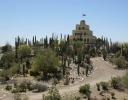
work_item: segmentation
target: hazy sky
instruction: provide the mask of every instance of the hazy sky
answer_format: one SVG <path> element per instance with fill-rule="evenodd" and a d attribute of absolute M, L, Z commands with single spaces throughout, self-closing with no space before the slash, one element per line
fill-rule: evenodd
<path fill-rule="evenodd" d="M 60 33 L 65 34 L 71 34 L 72 30 L 75 28 L 75 24 L 78 24 L 81 19 L 85 19 L 87 24 L 90 25 L 90 28 L 96 36 L 101 36 L 103 35 L 109 37 L 107 38 L 112 38 L 113 41 L 128 41 L 128 0 L 0 0 L 0 45 L 2 45 L 8 42 L 12 44 L 14 44 L 14 38 L 19 35 L 26 38 L 32 39 L 32 35 L 37 35 L 38 39 L 46 35 L 50 35 L 53 33 L 60 35 Z M 83 18 L 82 15 L 84 12 L 87 16 Z"/>

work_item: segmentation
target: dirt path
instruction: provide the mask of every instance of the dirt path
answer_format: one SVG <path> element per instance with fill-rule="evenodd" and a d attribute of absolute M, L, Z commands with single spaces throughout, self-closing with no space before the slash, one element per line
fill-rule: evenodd
<path fill-rule="evenodd" d="M 78 91 L 80 86 L 85 85 L 83 84 L 88 83 L 93 86 L 94 85 L 99 82 L 104 81 L 108 81 L 112 78 L 110 77 L 122 76 L 127 72 L 123 70 L 119 70 L 115 69 L 115 66 L 111 64 L 110 63 L 105 61 L 100 57 L 95 57 L 97 58 L 92 58 L 91 61 L 92 61 L 94 66 L 95 66 L 93 73 L 92 72 L 91 76 L 85 78 L 85 80 L 83 80 L 79 83 L 68 86 L 66 86 L 58 88 L 61 95 L 70 94 L 74 93 Z M 31 99 L 29 100 L 41 100 L 42 96 L 42 93 L 37 93 L 39 94 L 31 94 L 29 98 Z"/>

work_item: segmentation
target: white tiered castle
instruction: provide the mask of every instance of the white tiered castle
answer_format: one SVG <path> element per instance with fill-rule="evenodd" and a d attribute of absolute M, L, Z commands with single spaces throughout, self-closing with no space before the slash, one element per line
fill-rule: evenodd
<path fill-rule="evenodd" d="M 92 45 L 90 46 L 95 45 L 96 41 L 96 37 L 94 35 L 93 37 L 93 32 L 89 29 L 89 25 L 86 25 L 85 20 L 81 20 L 80 22 L 81 23 L 76 25 L 76 29 L 72 31 L 72 36 L 70 36 L 70 40 L 75 41 L 79 40 L 77 41 L 84 41 L 82 42 L 86 45 Z"/>

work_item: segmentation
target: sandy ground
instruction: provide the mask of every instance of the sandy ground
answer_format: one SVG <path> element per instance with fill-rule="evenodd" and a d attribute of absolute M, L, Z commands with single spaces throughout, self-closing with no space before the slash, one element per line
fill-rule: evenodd
<path fill-rule="evenodd" d="M 112 77 L 121 76 L 122 76 L 127 72 L 124 70 L 119 70 L 115 69 L 115 66 L 106 61 L 105 61 L 100 57 L 95 57 L 97 58 L 92 58 L 91 60 L 94 66 L 95 66 L 94 69 L 93 73 L 88 77 L 86 77 L 79 82 L 80 83 L 75 83 L 71 85 L 60 87 L 58 87 L 58 89 L 61 95 L 63 96 L 67 94 L 68 95 L 74 94 L 78 92 L 80 86 L 85 85 L 83 84 L 88 83 L 92 86 L 93 86 L 97 83 L 101 82 L 102 81 L 107 81 L 111 80 Z M 42 94 L 46 94 L 48 92 L 43 92 L 45 93 L 28 93 L 29 99 L 32 100 L 41 100 L 42 98 Z M 0 100 L 14 100 L 10 98 L 12 97 L 10 95 L 12 94 L 9 94 L 5 96 L 6 97 L 0 98 Z"/>

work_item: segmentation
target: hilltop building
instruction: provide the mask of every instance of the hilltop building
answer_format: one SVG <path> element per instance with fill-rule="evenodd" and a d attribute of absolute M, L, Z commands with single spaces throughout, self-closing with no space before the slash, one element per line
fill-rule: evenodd
<path fill-rule="evenodd" d="M 93 32 L 90 30 L 89 25 L 88 26 L 85 22 L 85 20 L 81 20 L 80 22 L 81 23 L 76 25 L 76 29 L 72 31 L 72 35 L 70 36 L 70 40 L 75 41 L 79 40 L 80 41 L 84 41 L 82 42 L 86 45 L 92 46 L 95 45 L 96 41 L 96 37 L 94 35 L 93 37 Z"/>

